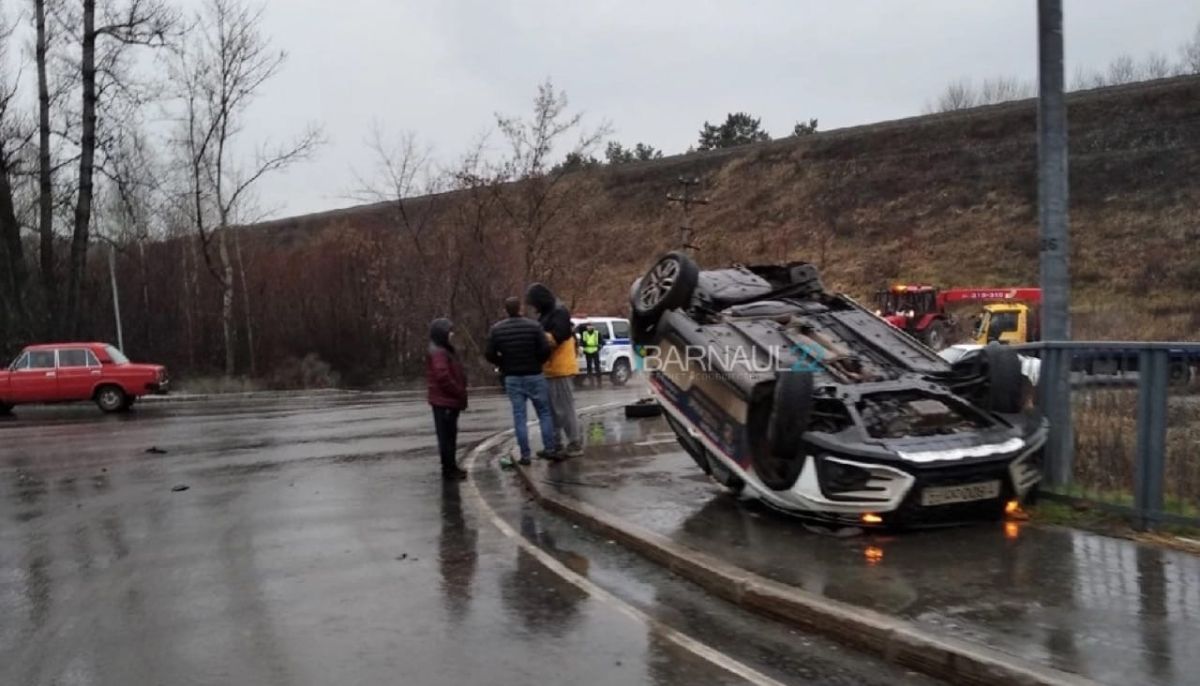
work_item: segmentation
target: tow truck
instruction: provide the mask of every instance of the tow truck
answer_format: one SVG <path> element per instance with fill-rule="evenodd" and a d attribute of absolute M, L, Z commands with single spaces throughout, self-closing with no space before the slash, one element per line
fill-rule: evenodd
<path fill-rule="evenodd" d="M 1041 289 L 1036 287 L 962 288 L 939 290 L 934 286 L 901 284 L 879 293 L 877 314 L 893 325 L 909 333 L 936 351 L 943 351 L 949 342 L 948 334 L 957 324 L 954 315 L 946 310 L 947 305 L 967 303 L 983 303 L 980 312 L 971 316 L 974 323 L 969 339 L 964 343 L 985 346 L 994 343 L 1002 345 L 1016 345 L 1041 341 L 1040 321 Z M 1089 375 L 1118 376 L 1138 372 L 1139 360 L 1137 354 L 1105 351 L 1078 351 L 1072 356 L 1071 370 Z M 1170 357 L 1169 380 L 1173 385 L 1185 385 L 1198 375 L 1200 360 L 1181 352 L 1173 352 Z M 1037 351 L 1026 351 L 1027 355 L 1038 356 Z"/>
<path fill-rule="evenodd" d="M 1039 318 L 1036 313 L 1042 298 L 1041 289 L 1036 287 L 979 287 L 944 289 L 922 284 L 897 284 L 877 293 L 877 314 L 891 324 L 917 338 L 936 351 L 942 350 L 950 343 L 949 338 L 957 323 L 953 314 L 947 311 L 947 306 L 966 303 L 982 303 L 983 307 L 972 334 L 972 341 L 981 344 L 992 342 L 1011 344 L 1040 340 Z"/>

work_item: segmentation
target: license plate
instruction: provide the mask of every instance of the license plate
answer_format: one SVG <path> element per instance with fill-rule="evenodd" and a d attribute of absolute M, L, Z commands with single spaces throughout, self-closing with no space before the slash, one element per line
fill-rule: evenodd
<path fill-rule="evenodd" d="M 921 504 L 928 507 L 949 504 L 992 499 L 997 498 L 1000 494 L 1000 480 L 952 486 L 924 488 L 921 495 Z"/>

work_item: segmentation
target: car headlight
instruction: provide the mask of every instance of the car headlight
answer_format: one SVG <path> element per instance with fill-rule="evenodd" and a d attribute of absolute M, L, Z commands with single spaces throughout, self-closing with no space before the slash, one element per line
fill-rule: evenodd
<path fill-rule="evenodd" d="M 820 475 L 822 488 L 828 493 L 840 493 L 866 490 L 872 475 L 868 470 L 855 466 L 828 459 L 824 455 L 821 460 L 821 466 Z"/>

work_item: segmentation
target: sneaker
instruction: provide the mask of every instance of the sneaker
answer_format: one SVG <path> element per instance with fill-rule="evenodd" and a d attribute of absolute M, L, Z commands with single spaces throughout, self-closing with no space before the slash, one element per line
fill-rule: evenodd
<path fill-rule="evenodd" d="M 581 456 L 585 453 L 581 445 L 577 443 L 570 443 L 566 448 L 566 454 L 571 457 Z"/>
<path fill-rule="evenodd" d="M 557 462 L 565 459 L 565 454 L 560 450 L 546 451 L 548 450 L 542 450 L 537 453 L 537 455 L 540 459 Z"/>
<path fill-rule="evenodd" d="M 532 462 L 529 456 L 523 456 L 519 458 L 517 463 L 523 466 L 528 466 L 532 464 Z"/>

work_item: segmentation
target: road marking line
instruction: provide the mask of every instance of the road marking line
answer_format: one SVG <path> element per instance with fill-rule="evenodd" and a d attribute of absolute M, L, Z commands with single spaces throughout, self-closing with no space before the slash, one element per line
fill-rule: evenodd
<path fill-rule="evenodd" d="M 523 537 L 496 513 L 486 501 L 472 477 L 467 483 L 471 495 L 487 518 L 509 539 L 540 562 L 544 566 L 577 588 L 633 619 L 647 626 L 666 639 L 710 663 L 757 686 L 783 686 L 782 683 L 723 653 L 657 620 L 568 568 L 552 556 Z M 513 430 L 507 430 L 485 440 L 470 451 L 464 462 L 467 470 L 472 471 L 478 456 L 496 446 L 512 434 Z M 581 408 L 580 413 L 599 408 Z"/>

